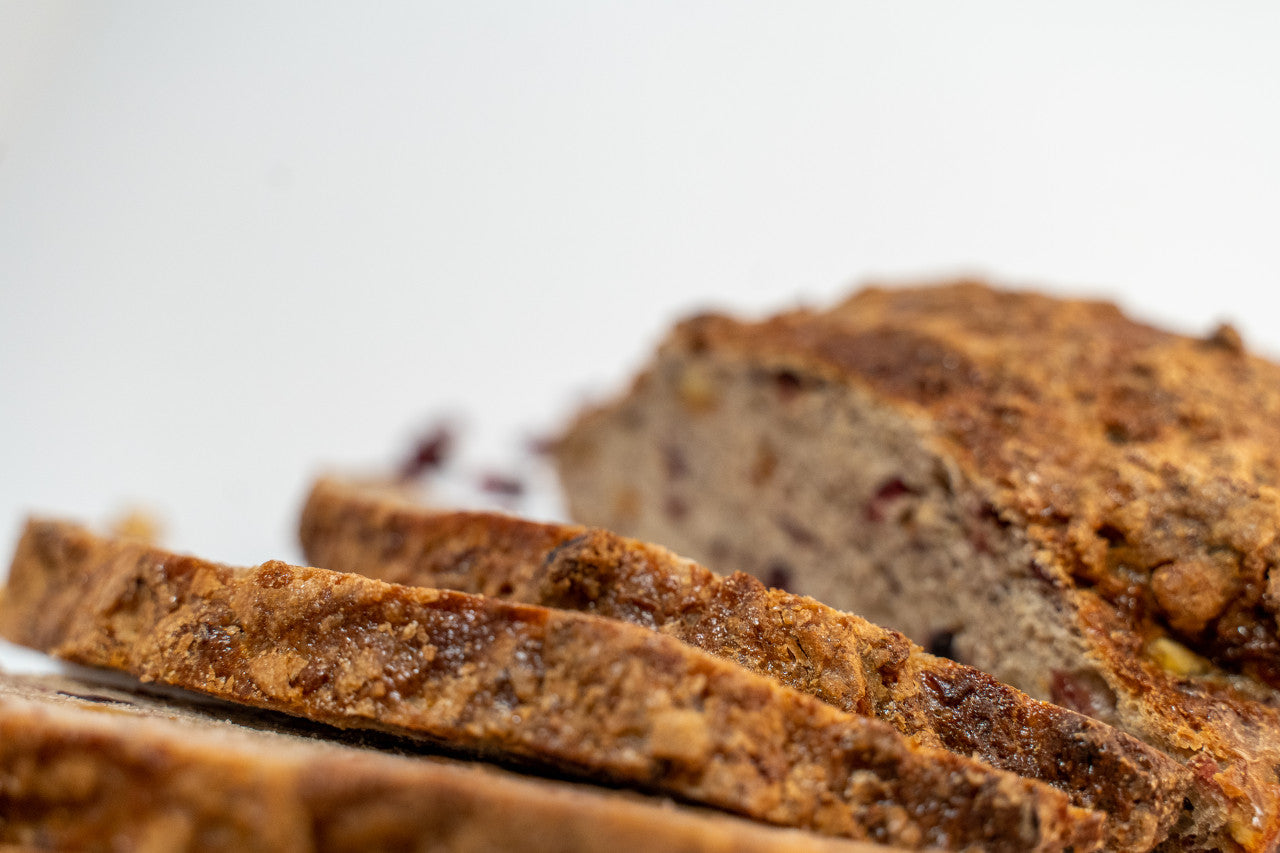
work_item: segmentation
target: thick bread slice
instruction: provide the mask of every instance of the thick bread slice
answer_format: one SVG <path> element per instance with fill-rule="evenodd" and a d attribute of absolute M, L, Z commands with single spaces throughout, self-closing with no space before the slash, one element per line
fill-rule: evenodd
<path fill-rule="evenodd" d="M 648 851 L 792 851 L 874 853 L 887 848 L 772 827 L 659 799 L 563 782 L 526 777 L 489 767 L 421 756 L 397 756 L 286 733 L 248 728 L 222 719 L 234 709 L 174 707 L 134 694 L 69 679 L 0 675 L 0 842 L 35 850 L 185 850 L 288 853 L 315 851 L 431 850 L 452 853 L 627 850 Z"/>
<path fill-rule="evenodd" d="M 1080 714 L 1033 699 L 979 671 L 923 652 L 903 636 L 806 598 L 766 587 L 748 575 L 720 576 L 665 549 L 598 530 L 569 525 L 540 524 L 500 514 L 432 511 L 386 488 L 323 479 L 314 485 L 302 514 L 300 533 L 305 555 L 312 564 L 412 585 L 444 587 L 532 604 L 585 611 L 653 628 L 813 695 L 845 711 L 880 717 L 920 743 L 943 748 L 1062 788 L 1077 803 L 1108 814 L 1107 849 L 1146 851 L 1162 840 L 1181 811 L 1190 774 L 1176 761 L 1134 738 Z"/>
<path fill-rule="evenodd" d="M 1274 850 L 1280 843 L 1280 702 L 1276 613 L 1280 605 L 1280 367 L 1245 354 L 1230 328 L 1198 341 L 1133 323 L 1112 306 L 960 285 L 897 291 L 869 290 L 826 312 L 796 311 L 754 324 L 705 315 L 678 326 L 625 398 L 581 418 L 558 446 L 559 465 L 575 518 L 663 543 L 728 570 L 749 571 L 901 631 L 1024 690 L 1110 722 L 1181 759 L 1195 773 L 1190 809 L 1169 842 L 1171 849 Z"/>
<path fill-rule="evenodd" d="M 1061 792 L 941 751 L 915 747 L 887 724 L 839 712 L 824 703 L 655 632 L 613 620 L 438 590 L 398 586 L 355 575 L 271 562 L 242 571 L 122 540 L 98 537 L 72 524 L 34 521 L 22 536 L 0 608 L 0 634 L 76 662 L 128 672 L 140 678 L 341 726 L 372 728 L 498 757 L 519 759 L 591 778 L 663 792 L 775 823 L 911 847 L 980 845 L 990 850 L 1096 849 L 1102 836 L 1100 815 L 1073 807 Z"/>

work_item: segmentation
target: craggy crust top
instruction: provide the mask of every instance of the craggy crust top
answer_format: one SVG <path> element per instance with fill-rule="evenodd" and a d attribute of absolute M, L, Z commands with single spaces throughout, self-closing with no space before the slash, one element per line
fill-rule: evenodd
<path fill-rule="evenodd" d="M 1132 321 L 1109 303 L 1060 299 L 967 283 L 901 290 L 866 289 L 827 312 L 794 311 L 755 324 L 718 316 L 699 316 L 679 326 L 667 348 L 748 352 L 775 371 L 782 390 L 804 381 L 853 381 L 929 420 L 934 437 L 994 486 L 993 507 L 1004 520 L 1025 526 L 1033 542 L 1055 555 L 1077 585 L 1090 588 L 1123 612 L 1157 654 L 1170 652 L 1166 632 L 1222 668 L 1280 688 L 1280 541 L 1280 366 L 1244 352 L 1239 335 L 1224 325 L 1203 340 L 1174 334 Z M 1171 647 L 1184 669 L 1209 668 L 1180 647 Z"/>

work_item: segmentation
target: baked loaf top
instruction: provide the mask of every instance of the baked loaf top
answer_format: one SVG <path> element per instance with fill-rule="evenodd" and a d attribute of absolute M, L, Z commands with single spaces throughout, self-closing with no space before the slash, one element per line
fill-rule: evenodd
<path fill-rule="evenodd" d="M 888 849 L 772 827 L 664 800 L 563 782 L 526 777 L 489 767 L 422 756 L 396 756 L 228 722 L 224 718 L 246 719 L 229 706 L 177 707 L 123 691 L 64 678 L 34 678 L 0 674 L 0 845 L 22 845 L 27 849 L 197 849 L 211 851 L 310 851 L 428 849 L 464 853 L 511 851 L 597 851 L 603 848 L 652 851 L 817 851 L 872 853 Z"/>
<path fill-rule="evenodd" d="M 312 489 L 301 517 L 300 535 L 307 558 L 315 564 L 408 584 L 445 587 L 527 603 L 589 612 L 653 628 L 813 695 L 842 710 L 882 718 L 919 743 L 944 748 L 1058 786 L 1078 803 L 1108 813 L 1108 850 L 1147 850 L 1161 840 L 1180 812 L 1190 775 L 1177 761 L 1130 736 L 1080 714 L 1033 699 L 980 671 L 924 653 L 904 636 L 802 596 L 767 587 L 747 575 L 720 576 L 661 547 L 581 526 L 542 524 L 500 514 L 433 511 L 389 489 L 322 479 Z"/>
<path fill-rule="evenodd" d="M 994 510 L 1001 519 L 1024 526 L 1033 541 L 1058 559 L 1043 561 L 1045 571 L 1067 573 L 1060 580 L 1091 591 L 1119 610 L 1148 655 L 1201 674 L 1213 667 L 1280 688 L 1280 541 L 1280 367 L 1245 352 L 1238 335 L 1225 325 L 1203 340 L 1174 334 L 1132 321 L 1111 304 L 995 290 L 975 282 L 919 289 L 864 290 L 828 312 L 794 311 L 754 324 L 708 314 L 685 322 L 665 344 L 668 349 L 746 353 L 773 372 L 783 397 L 801 381 L 853 382 L 924 416 L 933 437 L 995 487 Z"/>
<path fill-rule="evenodd" d="M 914 746 L 883 722 L 851 715 L 661 634 L 612 620 L 439 590 L 398 586 L 360 576 L 273 562 L 241 571 L 129 541 L 99 537 L 68 523 L 33 521 L 21 538 L 0 607 L 0 634 L 81 664 L 121 670 L 141 678 L 340 726 L 372 728 L 614 783 L 661 791 L 778 824 L 911 847 L 983 845 L 986 850 L 1091 850 L 1101 844 L 1102 816 L 1076 807 L 1058 790 L 941 751 Z"/>

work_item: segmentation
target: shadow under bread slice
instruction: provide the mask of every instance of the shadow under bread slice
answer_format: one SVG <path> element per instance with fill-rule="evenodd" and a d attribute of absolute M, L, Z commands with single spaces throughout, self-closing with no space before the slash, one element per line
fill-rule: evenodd
<path fill-rule="evenodd" d="M 1163 839 L 1181 811 L 1190 774 L 1178 762 L 1133 737 L 1080 714 L 1033 699 L 979 671 L 923 652 L 902 635 L 807 598 L 768 588 L 744 574 L 722 577 L 661 547 L 578 526 L 541 524 L 499 514 L 434 511 L 384 487 L 321 479 L 313 488 L 303 512 L 300 533 L 307 560 L 336 570 L 358 572 L 398 583 L 446 587 L 532 604 L 590 612 L 652 628 L 771 677 L 848 712 L 879 717 L 919 743 L 978 758 L 991 765 L 1055 785 L 1081 804 L 1107 813 L 1107 849 L 1147 850 Z"/>
<path fill-rule="evenodd" d="M 770 851 L 875 853 L 886 848 L 772 827 L 651 797 L 517 775 L 490 767 L 428 757 L 396 756 L 292 734 L 237 725 L 234 709 L 214 706 L 175 706 L 133 693 L 62 677 L 25 677 L 0 673 L 0 845 L 21 845 L 25 849 L 197 849 L 209 851 L 331 851 L 429 849 L 459 853 L 494 853 L 516 849 L 549 853 L 619 849 L 645 851 Z"/>
<path fill-rule="evenodd" d="M 447 591 L 399 586 L 356 575 L 271 562 L 241 570 L 148 547 L 135 541 L 99 537 L 73 524 L 32 520 L 20 540 L 0 607 L 0 634 L 68 660 L 343 727 L 372 728 L 489 756 L 524 760 L 584 778 L 655 791 L 774 823 L 907 847 L 983 848 L 990 850 L 1093 850 L 1101 844 L 1101 816 L 1076 807 L 1058 790 L 940 751 L 914 745 L 885 723 L 851 715 L 659 633 L 614 620 Z"/>

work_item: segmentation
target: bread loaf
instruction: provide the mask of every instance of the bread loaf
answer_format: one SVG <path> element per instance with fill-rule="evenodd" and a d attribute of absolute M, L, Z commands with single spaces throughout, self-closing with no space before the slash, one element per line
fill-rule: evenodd
<path fill-rule="evenodd" d="M 1172 334 L 1130 320 L 1112 305 L 965 284 L 863 292 L 828 311 L 796 310 L 757 323 L 706 314 L 676 327 L 626 395 L 579 418 L 557 447 L 557 460 L 575 519 L 665 544 L 724 571 L 740 570 L 902 631 L 922 645 L 987 671 L 1026 692 L 1113 724 L 1180 759 L 1196 778 L 1169 849 L 1265 851 L 1280 845 L 1280 631 L 1280 367 L 1245 352 L 1238 336 L 1226 326 L 1201 339 Z"/>

